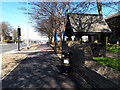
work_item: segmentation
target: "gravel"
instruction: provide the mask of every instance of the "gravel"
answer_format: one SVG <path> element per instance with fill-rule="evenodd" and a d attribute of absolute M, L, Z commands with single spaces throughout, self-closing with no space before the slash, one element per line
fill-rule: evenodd
<path fill-rule="evenodd" d="M 27 54 L 2 54 L 2 71 L 1 76 L 2 78 L 15 68 L 21 61 L 27 57 Z M 34 50 L 38 48 L 40 44 L 36 44 L 32 45 L 29 49 L 25 48 L 22 49 L 22 51 L 27 50 Z"/>

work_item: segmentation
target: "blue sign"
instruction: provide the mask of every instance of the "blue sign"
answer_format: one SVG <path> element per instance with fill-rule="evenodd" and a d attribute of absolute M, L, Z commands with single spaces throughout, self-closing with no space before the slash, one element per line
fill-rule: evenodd
<path fill-rule="evenodd" d="M 65 35 L 65 31 L 61 32 L 61 41 L 64 41 Z"/>
<path fill-rule="evenodd" d="M 56 42 L 57 40 L 58 35 L 56 33 Z"/>

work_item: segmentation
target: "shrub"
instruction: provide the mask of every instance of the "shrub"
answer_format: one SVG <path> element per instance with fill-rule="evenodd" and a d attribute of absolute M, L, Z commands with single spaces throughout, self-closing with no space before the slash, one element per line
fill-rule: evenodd
<path fill-rule="evenodd" d="M 115 44 L 112 46 L 108 45 L 106 48 L 107 51 L 110 52 L 120 52 L 120 47 L 117 48 L 117 45 Z"/>
<path fill-rule="evenodd" d="M 13 41 L 8 39 L 3 41 L 5 41 L 5 42 L 9 43 L 13 43 Z"/>

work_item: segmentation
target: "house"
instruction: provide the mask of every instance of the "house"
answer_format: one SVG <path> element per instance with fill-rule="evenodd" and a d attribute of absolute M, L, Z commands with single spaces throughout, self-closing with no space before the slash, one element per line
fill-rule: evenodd
<path fill-rule="evenodd" d="M 110 38 L 109 37 L 109 42 L 112 43 L 116 43 L 118 40 L 120 43 L 120 12 L 116 13 L 115 13 L 105 18 L 105 20 L 112 31 L 112 34 Z"/>

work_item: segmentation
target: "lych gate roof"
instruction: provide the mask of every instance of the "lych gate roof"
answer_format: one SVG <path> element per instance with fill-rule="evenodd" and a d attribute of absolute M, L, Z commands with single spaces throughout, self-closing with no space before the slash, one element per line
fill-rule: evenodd
<path fill-rule="evenodd" d="M 90 33 L 101 32 L 104 33 L 102 32 L 108 33 L 112 32 L 111 31 L 104 19 L 100 16 L 95 14 L 77 14 L 71 13 L 73 14 L 68 14 L 68 21 L 66 26 L 66 30 L 71 28 L 72 33 Z"/>

